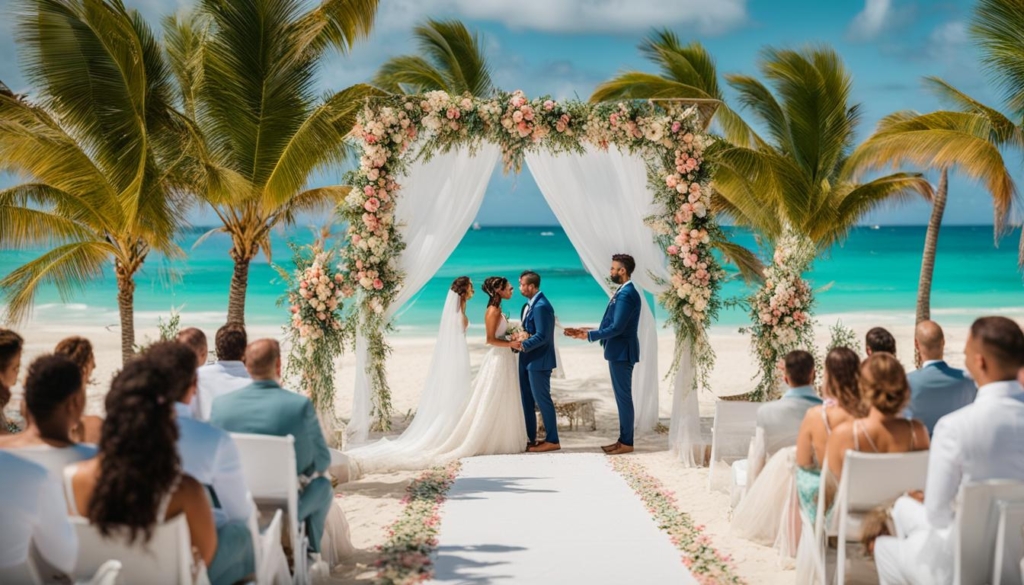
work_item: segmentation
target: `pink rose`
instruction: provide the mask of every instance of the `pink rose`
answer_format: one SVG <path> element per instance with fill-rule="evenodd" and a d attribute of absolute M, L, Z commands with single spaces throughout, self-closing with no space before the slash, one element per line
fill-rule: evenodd
<path fill-rule="evenodd" d="M 353 234 L 351 238 L 353 244 L 358 244 L 362 239 L 362 237 L 358 234 Z M 357 263 L 359 262 L 358 260 Z"/>
<path fill-rule="evenodd" d="M 688 133 L 683 136 L 683 142 L 687 144 L 693 143 L 692 142 L 694 138 L 692 134 Z"/>
<path fill-rule="evenodd" d="M 677 255 L 679 251 L 678 247 L 674 245 L 670 245 L 667 249 L 667 253 L 670 255 Z"/>
<path fill-rule="evenodd" d="M 672 133 L 676 133 L 680 130 L 681 126 L 680 122 L 677 121 L 672 124 L 671 129 Z"/>
<path fill-rule="evenodd" d="M 516 111 L 512 114 L 512 118 L 513 122 L 518 123 L 522 122 L 524 118 L 524 114 L 520 111 Z"/>
<path fill-rule="evenodd" d="M 291 313 L 296 314 L 299 312 L 299 308 L 297 305 L 293 305 L 290 307 Z"/>
<path fill-rule="evenodd" d="M 384 288 L 384 284 L 381 279 L 378 278 L 373 280 L 373 288 L 376 290 L 381 290 Z"/>
<path fill-rule="evenodd" d="M 548 111 L 550 111 L 554 108 L 555 102 L 551 100 L 546 100 L 543 104 L 544 109 Z"/>
<path fill-rule="evenodd" d="M 300 289 L 304 289 L 307 288 L 307 284 L 306 281 L 301 281 L 300 284 Z"/>
<path fill-rule="evenodd" d="M 363 189 L 364 194 L 368 196 L 373 196 L 374 192 L 374 188 L 370 185 L 366 185 Z"/>
<path fill-rule="evenodd" d="M 362 260 L 357 259 L 355 264 L 357 269 L 360 270 L 362 270 L 364 266 Z"/>
<path fill-rule="evenodd" d="M 380 202 L 376 197 L 372 197 L 365 202 L 363 207 L 370 213 L 374 213 L 380 208 Z"/>
<path fill-rule="evenodd" d="M 676 188 L 679 180 L 677 175 L 673 175 L 666 176 L 666 183 L 667 187 L 672 188 Z"/>

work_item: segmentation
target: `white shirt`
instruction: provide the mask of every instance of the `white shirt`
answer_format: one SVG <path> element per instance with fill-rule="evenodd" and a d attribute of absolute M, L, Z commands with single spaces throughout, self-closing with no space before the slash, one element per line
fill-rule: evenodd
<path fill-rule="evenodd" d="M 214 400 L 218 397 L 248 386 L 252 381 L 242 361 L 220 361 L 215 363 L 202 366 L 198 369 L 198 390 L 191 404 L 193 417 L 201 421 L 209 421 Z"/>
<path fill-rule="evenodd" d="M 59 479 L 49 474 L 45 468 L 16 456 L 12 452 L 0 450 L 0 529 L 0 567 L 9 567 L 23 564 L 28 558 L 30 547 L 34 547 L 40 556 L 52 567 L 69 575 L 74 568 L 78 552 L 77 536 L 68 518 L 67 507 Z"/>
<path fill-rule="evenodd" d="M 934 528 L 946 528 L 954 521 L 955 500 L 962 484 L 993 479 L 1024 480 L 1024 390 L 1017 381 L 1004 381 L 987 384 L 979 388 L 974 402 L 941 418 L 935 427 L 931 442 L 925 497 L 925 505 L 929 524 Z"/>
<path fill-rule="evenodd" d="M 247 496 L 247 489 L 237 448 L 229 433 L 208 423 L 195 420 L 188 405 L 179 402 L 175 406 L 179 428 L 178 448 L 183 471 L 204 485 L 212 487 L 221 507 L 213 509 L 216 525 L 219 527 L 230 521 L 246 521 L 252 512 Z"/>
<path fill-rule="evenodd" d="M 922 369 L 929 366 L 933 364 L 943 363 L 945 361 L 940 359 L 941 360 L 925 360 L 922 364 L 920 369 Z"/>
<path fill-rule="evenodd" d="M 542 293 L 539 289 L 538 292 L 532 297 L 529 300 L 526 307 L 523 312 L 521 320 L 525 322 L 527 316 L 532 310 L 534 304 L 537 299 Z"/>

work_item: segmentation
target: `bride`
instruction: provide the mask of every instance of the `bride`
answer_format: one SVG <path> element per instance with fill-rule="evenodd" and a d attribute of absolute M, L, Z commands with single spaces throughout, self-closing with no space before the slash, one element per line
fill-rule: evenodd
<path fill-rule="evenodd" d="M 378 471 L 402 469 L 418 469 L 423 454 L 437 449 L 451 434 L 464 411 L 471 387 L 471 378 L 468 349 L 465 336 L 468 320 L 465 314 L 466 303 L 475 294 L 470 277 L 462 276 L 454 280 L 447 295 L 429 372 L 423 388 L 413 421 L 399 437 L 390 440 L 385 437 L 374 443 L 348 450 L 350 478 Z"/>
<path fill-rule="evenodd" d="M 431 465 L 442 464 L 461 458 L 478 455 L 507 454 L 524 452 L 528 442 L 519 383 L 518 357 L 511 349 L 512 343 L 505 339 L 508 323 L 501 310 L 502 301 L 512 298 L 513 287 L 505 277 L 490 277 L 484 281 L 483 290 L 489 298 L 485 315 L 486 343 L 492 347 L 483 359 L 475 381 L 469 402 L 454 430 L 442 446 L 427 457 Z"/>
<path fill-rule="evenodd" d="M 489 297 L 485 318 L 487 343 L 493 347 L 485 356 L 476 379 L 472 385 L 465 333 L 468 323 L 464 308 L 474 292 L 470 278 L 463 276 L 453 282 L 446 301 L 430 369 L 413 421 L 401 436 L 393 440 L 384 438 L 375 443 L 347 451 L 351 478 L 380 471 L 424 468 L 472 455 L 523 452 L 527 441 L 519 388 L 517 358 L 504 336 L 508 325 L 501 312 L 501 301 L 511 298 L 513 288 L 506 278 L 489 277 L 482 288 Z"/>

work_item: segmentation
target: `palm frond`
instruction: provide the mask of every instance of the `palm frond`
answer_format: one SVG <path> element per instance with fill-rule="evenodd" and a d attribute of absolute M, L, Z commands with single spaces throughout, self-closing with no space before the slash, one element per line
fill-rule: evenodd
<path fill-rule="evenodd" d="M 369 36 L 375 22 L 379 0 L 322 0 L 316 7 L 301 17 L 291 28 L 291 41 L 296 55 L 303 55 L 307 58 L 320 56 L 327 48 L 332 47 L 344 53 L 351 49 L 356 41 Z"/>
<path fill-rule="evenodd" d="M 726 80 L 738 94 L 738 102 L 753 113 L 754 117 L 767 127 L 769 140 L 779 147 L 788 147 L 791 140 L 787 121 L 782 107 L 768 88 L 755 78 L 743 75 L 731 74 L 725 76 Z"/>
<path fill-rule="evenodd" d="M 713 241 L 713 247 L 720 252 L 725 260 L 736 266 L 741 276 L 749 283 L 759 283 L 764 281 L 764 265 L 755 253 L 741 245 L 724 239 Z"/>
<path fill-rule="evenodd" d="M 62 299 L 68 300 L 74 292 L 82 289 L 87 282 L 102 275 L 103 267 L 115 251 L 111 245 L 103 241 L 84 241 L 66 244 L 48 251 L 37 258 L 21 266 L 0 280 L 0 286 L 6 306 L 6 320 L 15 323 L 21 322 L 29 316 L 38 286 L 46 284 L 55 286 Z"/>
<path fill-rule="evenodd" d="M 996 144 L 1024 148 L 1024 131 L 1016 124 L 1002 113 L 974 99 L 940 78 L 932 76 L 925 78 L 926 85 L 941 99 L 952 104 L 956 108 L 963 112 L 979 114 L 985 117 L 991 126 L 992 134 L 992 139 Z"/>
<path fill-rule="evenodd" d="M 904 203 L 922 197 L 930 201 L 933 195 L 931 184 L 919 173 L 894 173 L 863 184 L 844 183 L 837 188 L 830 199 L 830 203 L 835 209 L 836 220 L 830 224 L 822 224 L 808 234 L 822 248 L 826 248 L 844 239 L 850 230 L 861 216 L 884 205 L 892 205 Z"/>
<path fill-rule="evenodd" d="M 196 109 L 199 99 L 199 92 L 203 82 L 203 53 L 210 24 L 200 11 L 192 11 L 182 16 L 176 15 L 166 17 L 163 22 L 164 42 L 170 66 L 177 80 L 181 95 L 185 115 L 192 120 L 196 120 Z"/>
<path fill-rule="evenodd" d="M 979 0 L 975 7 L 969 30 L 970 37 L 981 47 L 982 63 L 991 81 L 1001 90 L 1006 106 L 1019 117 L 1024 117 L 1024 3 L 1019 0 Z"/>
<path fill-rule="evenodd" d="M 389 59 L 378 71 L 373 83 L 383 89 L 396 93 L 408 91 L 417 93 L 439 90 L 455 95 L 467 94 L 483 98 L 494 92 L 489 66 L 482 48 L 482 41 L 479 35 L 470 33 L 463 23 L 457 20 L 442 21 L 429 19 L 413 29 L 421 55 L 404 55 Z"/>
<path fill-rule="evenodd" d="M 24 248 L 39 245 L 50 245 L 54 243 L 96 238 L 98 232 L 90 226 L 101 225 L 96 210 L 89 207 L 86 201 L 43 184 L 26 183 L 0 191 L 0 244 L 15 248 Z"/>
<path fill-rule="evenodd" d="M 373 80 L 373 84 L 385 91 L 400 94 L 418 94 L 434 90 L 441 90 L 451 93 L 448 81 L 443 73 L 422 57 L 413 55 L 402 55 L 390 59 L 381 65 Z"/>

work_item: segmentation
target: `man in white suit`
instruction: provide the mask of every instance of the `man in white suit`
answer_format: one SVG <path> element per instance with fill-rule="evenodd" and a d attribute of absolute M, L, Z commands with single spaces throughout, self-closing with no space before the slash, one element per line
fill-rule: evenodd
<path fill-rule="evenodd" d="M 813 406 L 822 404 L 822 400 L 818 395 L 813 385 L 815 379 L 814 358 L 810 353 L 802 350 L 795 350 L 786 355 L 784 359 L 785 374 L 784 379 L 789 389 L 779 400 L 768 402 L 757 409 L 757 426 L 764 430 L 766 455 L 770 455 L 785 447 L 795 445 L 800 427 L 807 410 Z"/>
<path fill-rule="evenodd" d="M 953 538 L 951 534 L 957 494 L 962 484 L 994 479 L 1024 480 L 1024 389 L 1017 379 L 1024 362 L 1024 333 L 1014 321 L 1001 317 L 985 317 L 974 321 L 965 347 L 966 367 L 978 384 L 977 398 L 973 403 L 945 416 L 938 421 L 932 437 L 925 493 L 915 492 L 897 499 L 892 514 L 897 536 L 879 538 L 875 545 L 875 559 L 881 585 L 909 583 L 935 585 L 953 582 Z"/>

